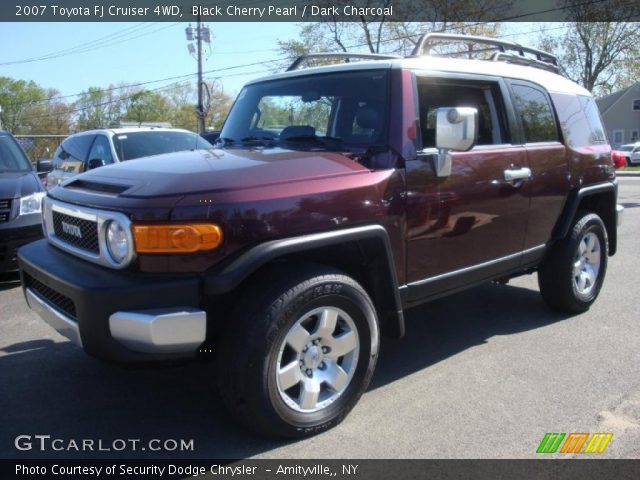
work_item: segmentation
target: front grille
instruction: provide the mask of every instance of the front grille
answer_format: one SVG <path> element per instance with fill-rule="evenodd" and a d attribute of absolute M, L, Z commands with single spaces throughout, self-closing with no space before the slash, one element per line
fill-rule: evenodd
<path fill-rule="evenodd" d="M 3 223 L 8 221 L 10 217 L 12 200 L 10 199 L 2 199 L 4 200 L 0 200 L 0 223 Z"/>
<path fill-rule="evenodd" d="M 38 295 L 41 299 L 73 320 L 77 321 L 75 304 L 71 299 L 57 292 L 25 272 L 24 274 L 25 282 L 25 286 Z"/>
<path fill-rule="evenodd" d="M 69 244 L 87 251 L 98 254 L 99 250 L 97 222 L 79 218 L 53 211 L 52 213 L 55 236 Z M 66 223 L 66 227 L 62 225 Z"/>

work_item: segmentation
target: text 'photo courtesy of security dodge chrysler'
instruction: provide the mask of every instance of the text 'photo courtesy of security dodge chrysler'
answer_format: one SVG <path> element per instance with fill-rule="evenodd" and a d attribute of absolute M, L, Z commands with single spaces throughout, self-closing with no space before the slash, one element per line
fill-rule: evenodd
<path fill-rule="evenodd" d="M 617 225 L 622 217 L 611 153 L 594 99 L 588 91 L 557 74 L 556 59 L 547 53 L 498 40 L 454 35 L 424 34 L 412 55 L 318 54 L 299 58 L 286 72 L 248 83 L 236 98 L 215 148 L 167 154 L 103 167 L 72 178 L 48 192 L 43 202 L 44 239 L 21 248 L 19 257 L 22 284 L 28 305 L 52 326 L 96 358 L 123 363 L 196 357 L 202 349 L 215 352 L 219 391 L 236 419 L 263 435 L 273 437 L 303 437 L 329 429 L 344 419 L 370 383 L 378 357 L 381 336 L 402 337 L 405 309 L 482 283 L 537 272 L 542 299 L 554 310 L 577 313 L 588 310 L 603 286 L 608 258 L 617 251 Z M 442 41 L 479 44 L 495 53 L 482 59 L 459 59 L 428 53 Z"/>

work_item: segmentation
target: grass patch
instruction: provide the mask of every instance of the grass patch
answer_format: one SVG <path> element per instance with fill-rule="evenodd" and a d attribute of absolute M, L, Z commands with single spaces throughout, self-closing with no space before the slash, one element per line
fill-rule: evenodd
<path fill-rule="evenodd" d="M 625 167 L 621 170 L 628 171 L 640 171 L 640 166 L 628 166 L 626 167 Z"/>

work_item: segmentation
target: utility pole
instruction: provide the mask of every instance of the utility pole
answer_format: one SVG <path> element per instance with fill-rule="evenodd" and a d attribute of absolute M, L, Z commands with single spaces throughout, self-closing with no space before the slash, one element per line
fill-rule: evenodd
<path fill-rule="evenodd" d="M 202 36 L 201 15 L 198 13 L 197 20 L 197 45 L 198 67 L 198 126 L 200 135 L 205 132 L 205 114 L 203 100 L 202 59 Z"/>
<path fill-rule="evenodd" d="M 197 106 L 198 126 L 199 133 L 204 133 L 205 129 L 205 122 L 207 111 L 204 104 L 204 99 L 203 90 L 204 86 L 203 77 L 203 41 L 210 46 L 211 40 L 211 32 L 208 26 L 202 26 L 200 13 L 197 16 L 197 25 L 195 30 L 189 25 L 186 30 L 187 41 L 191 42 L 195 39 L 196 47 L 191 43 L 188 44 L 188 50 L 191 55 L 195 54 L 198 66 L 197 83 L 197 90 L 198 102 Z"/>

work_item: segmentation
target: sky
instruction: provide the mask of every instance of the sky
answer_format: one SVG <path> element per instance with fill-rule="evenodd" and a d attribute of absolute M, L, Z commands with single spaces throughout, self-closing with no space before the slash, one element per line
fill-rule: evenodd
<path fill-rule="evenodd" d="M 185 31 L 188 23 L 0 23 L 0 75 L 16 79 L 33 80 L 45 88 L 55 88 L 63 95 L 73 95 L 93 86 L 104 88 L 122 82 L 129 84 L 185 75 L 197 72 L 197 62 L 188 52 Z M 214 34 L 210 56 L 203 62 L 203 71 L 219 70 L 244 64 L 267 61 L 278 58 L 277 39 L 296 38 L 298 29 L 294 23 L 266 23 L 208 23 Z M 204 78 L 210 79 L 222 76 L 225 93 L 234 94 L 249 80 L 269 73 L 269 65 L 255 65 L 230 70 L 207 73 Z M 61 52 L 56 58 L 9 65 L 4 63 L 41 57 L 56 52 Z M 147 88 L 158 88 L 181 79 L 148 84 Z M 84 44 L 83 51 L 66 55 L 63 51 Z"/>
<path fill-rule="evenodd" d="M 195 76 L 154 82 L 157 80 L 192 74 L 197 71 L 197 62 L 188 52 L 185 31 L 187 23 L 59 23 L 0 23 L 0 75 L 16 79 L 33 80 L 45 88 L 55 88 L 64 96 L 78 94 L 91 86 L 106 88 L 111 84 L 151 82 L 145 88 L 160 88 L 173 82 L 188 80 L 195 82 Z M 234 96 L 248 80 L 271 73 L 270 65 L 250 65 L 240 68 L 235 66 L 278 59 L 277 40 L 297 38 L 298 24 L 292 23 L 253 22 L 249 23 L 209 23 L 214 35 L 211 52 L 203 66 L 206 80 L 220 77 L 225 93 Z M 535 47 L 535 40 L 530 33 L 541 27 L 558 30 L 553 24 L 521 23 L 504 24 L 503 31 L 507 39 Z M 55 54 L 55 58 L 39 59 L 50 54 Z M 30 61 L 16 64 L 6 63 L 24 60 Z"/>

